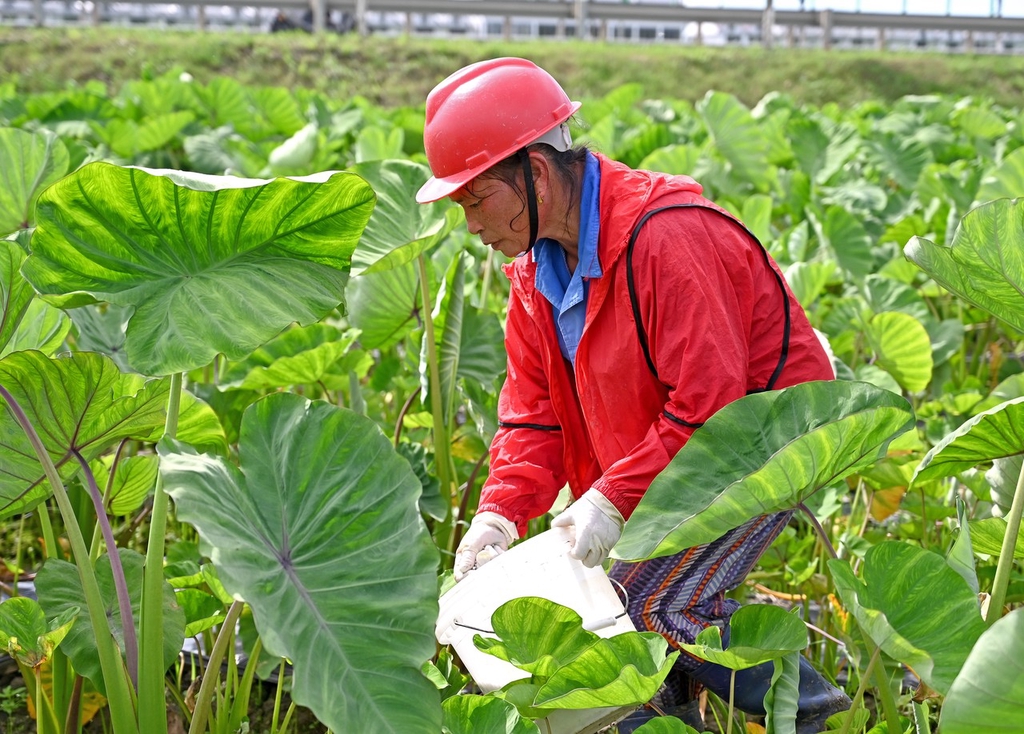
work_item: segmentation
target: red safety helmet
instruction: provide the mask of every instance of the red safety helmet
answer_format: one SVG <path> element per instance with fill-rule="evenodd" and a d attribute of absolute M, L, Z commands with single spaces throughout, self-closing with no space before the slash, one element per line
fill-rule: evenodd
<path fill-rule="evenodd" d="M 453 193 L 478 175 L 512 154 L 558 128 L 578 110 L 581 104 L 571 101 L 552 76 L 532 62 L 522 58 L 497 58 L 468 65 L 448 77 L 436 86 L 427 97 L 424 136 L 425 150 L 433 175 L 418 191 L 416 199 L 420 204 L 436 201 Z M 553 135 L 543 140 L 564 149 L 569 143 L 567 132 L 563 135 Z M 566 146 L 559 146 L 557 141 L 564 138 Z"/>

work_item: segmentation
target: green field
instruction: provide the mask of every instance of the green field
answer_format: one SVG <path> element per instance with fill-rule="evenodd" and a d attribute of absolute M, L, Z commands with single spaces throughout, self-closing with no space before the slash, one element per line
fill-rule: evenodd
<path fill-rule="evenodd" d="M 708 416 L 650 485 L 614 547 L 622 560 L 645 560 L 711 543 L 756 515 L 797 510 L 742 585 L 728 594 L 746 605 L 731 618 L 728 650 L 713 627 L 685 651 L 729 668 L 776 664 L 766 718 L 737 713 L 733 694 L 708 694 L 704 730 L 795 732 L 797 671 L 806 661 L 855 700 L 827 729 L 845 734 L 1018 732 L 1024 717 L 1024 112 L 1021 58 L 800 52 L 560 42 L 509 44 L 345 37 L 0 29 L 0 514 L 0 732 L 7 734 L 318 734 L 539 734 L 554 717 L 581 709 L 639 706 L 657 693 L 675 657 L 659 633 L 594 636 L 578 611 L 526 594 L 477 619 L 442 624 L 498 636 L 481 645 L 527 674 L 489 693 L 454 638 L 438 628 L 467 520 L 477 512 L 498 428 L 499 385 L 533 364 L 503 346 L 510 288 L 500 260 L 450 199 L 419 207 L 414 195 L 430 174 L 424 152 L 424 96 L 440 78 L 472 60 L 509 53 L 533 57 L 586 104 L 572 124 L 574 140 L 634 168 L 694 176 L 710 199 L 739 217 L 777 262 L 800 309 L 828 348 L 837 378 L 748 394 Z M 520 489 L 550 498 L 567 471 L 535 458 L 529 448 Z M 705 285 L 694 277 L 671 303 L 703 310 Z M 617 417 L 581 407 L 591 437 Z M 710 332 L 685 347 L 714 355 L 725 340 Z M 529 540 L 548 529 L 561 501 L 522 532 Z M 630 456 L 658 450 L 660 412 L 648 436 Z M 538 386 L 535 415 L 556 415 Z M 612 621 L 624 613 L 617 606 L 589 618 Z"/>
<path fill-rule="evenodd" d="M 545 41 L 504 43 L 488 41 L 332 36 L 319 39 L 303 34 L 202 33 L 124 29 L 59 29 L 31 30 L 0 28 L 0 66 L 21 92 L 53 91 L 72 81 L 100 80 L 116 90 L 126 81 L 180 67 L 202 82 L 226 73 L 244 83 L 312 88 L 342 99 L 361 94 L 375 104 L 389 107 L 419 104 L 431 86 L 448 73 L 473 60 L 502 55 L 527 56 L 549 70 L 575 97 L 599 96 L 621 84 L 639 80 L 651 97 L 697 100 L 709 89 L 731 92 L 751 106 L 769 91 L 787 92 L 795 101 L 817 105 L 832 102 L 845 106 L 869 99 L 891 101 L 908 94 L 945 93 L 956 96 L 977 95 L 1007 106 L 1017 106 L 1024 95 L 1024 57 L 795 50 L 748 48 L 716 48 L 588 42 Z"/>

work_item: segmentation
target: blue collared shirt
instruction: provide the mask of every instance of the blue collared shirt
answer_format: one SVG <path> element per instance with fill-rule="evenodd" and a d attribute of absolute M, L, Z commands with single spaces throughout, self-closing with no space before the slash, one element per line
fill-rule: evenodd
<path fill-rule="evenodd" d="M 549 239 L 539 239 L 532 252 L 537 265 L 535 284 L 538 291 L 552 304 L 561 353 L 574 364 L 578 345 L 584 328 L 589 279 L 603 276 L 598 256 L 598 244 L 600 221 L 599 201 L 600 175 L 599 162 L 593 154 L 588 153 L 581 195 L 577 266 L 574 272 L 569 272 L 565 252 L 557 242 Z"/>

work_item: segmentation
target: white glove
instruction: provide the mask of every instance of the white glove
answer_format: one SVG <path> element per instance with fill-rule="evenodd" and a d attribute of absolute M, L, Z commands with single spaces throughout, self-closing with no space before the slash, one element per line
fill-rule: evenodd
<path fill-rule="evenodd" d="M 552 521 L 550 526 L 573 528 L 574 544 L 570 551 L 571 556 L 583 562 L 586 567 L 592 568 L 603 563 L 620 536 L 625 520 L 615 506 L 598 490 L 591 488 Z"/>
<path fill-rule="evenodd" d="M 457 550 L 453 569 L 456 582 L 460 581 L 471 571 L 483 565 L 508 549 L 509 544 L 519 537 L 516 526 L 504 517 L 494 512 L 482 512 L 475 515 L 466 534 L 463 538 Z"/>

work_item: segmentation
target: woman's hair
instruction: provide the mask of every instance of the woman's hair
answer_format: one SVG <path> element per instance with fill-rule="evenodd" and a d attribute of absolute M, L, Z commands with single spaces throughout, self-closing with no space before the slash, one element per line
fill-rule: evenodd
<path fill-rule="evenodd" d="M 569 202 L 579 197 L 582 186 L 582 176 L 585 169 L 584 163 L 590 150 L 585 144 L 575 145 L 564 151 L 559 151 L 544 142 L 527 146 L 527 152 L 540 152 L 552 165 L 552 169 L 557 182 L 567 195 Z M 522 186 L 522 165 L 518 152 L 507 157 L 479 175 L 465 187 L 472 194 L 475 180 L 496 179 L 508 185 L 517 195 L 523 204 L 523 208 L 512 221 L 519 218 L 526 210 L 526 194 Z M 565 214 L 567 225 L 569 214 L 568 209 Z"/>

